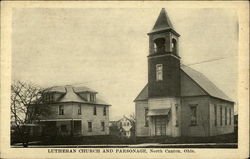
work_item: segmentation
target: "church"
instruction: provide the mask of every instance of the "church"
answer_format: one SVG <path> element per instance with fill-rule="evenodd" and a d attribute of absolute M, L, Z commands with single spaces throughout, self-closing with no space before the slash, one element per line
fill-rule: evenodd
<path fill-rule="evenodd" d="M 149 55 L 147 56 L 148 64 L 148 82 L 135 99 L 136 131 L 136 136 L 169 136 L 173 137 L 188 136 L 192 137 L 197 136 L 212 136 L 230 133 L 233 133 L 234 129 L 234 102 L 223 92 L 205 76 L 201 73 L 187 66 L 181 64 L 181 57 L 179 56 L 178 43 L 180 35 L 174 28 L 164 8 L 163 8 L 160 13 L 156 22 L 152 30 L 148 33 L 149 39 Z"/>

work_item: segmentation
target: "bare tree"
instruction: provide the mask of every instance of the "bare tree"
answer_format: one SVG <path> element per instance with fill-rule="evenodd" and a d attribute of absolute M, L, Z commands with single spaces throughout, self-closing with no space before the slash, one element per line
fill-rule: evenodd
<path fill-rule="evenodd" d="M 19 81 L 15 81 L 11 86 L 11 124 L 14 129 L 15 132 L 22 141 L 24 147 L 28 147 L 29 137 L 29 129 L 27 129 L 27 125 L 31 125 L 36 123 L 39 119 L 39 117 L 49 113 L 49 109 L 46 105 L 42 105 L 43 103 L 42 97 L 43 91 L 44 90 L 32 84 L 27 83 Z"/>

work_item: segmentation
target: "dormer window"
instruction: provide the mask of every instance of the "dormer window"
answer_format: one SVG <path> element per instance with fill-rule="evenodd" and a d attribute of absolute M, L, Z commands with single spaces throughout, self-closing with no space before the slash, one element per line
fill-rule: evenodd
<path fill-rule="evenodd" d="M 90 102 L 95 102 L 95 100 L 96 98 L 94 93 L 90 93 Z"/>
<path fill-rule="evenodd" d="M 48 101 L 53 101 L 53 93 L 45 93 L 43 96 L 44 101 L 50 102 Z"/>

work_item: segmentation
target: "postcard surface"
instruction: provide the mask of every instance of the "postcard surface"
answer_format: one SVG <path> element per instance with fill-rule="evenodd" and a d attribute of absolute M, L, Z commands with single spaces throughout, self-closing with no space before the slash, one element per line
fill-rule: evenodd
<path fill-rule="evenodd" d="M 149 158 L 247 158 L 249 153 L 249 97 L 249 78 L 249 9 L 248 2 L 150 2 L 80 2 L 76 1 L 70 2 L 63 1 L 57 2 L 6 2 L 1 2 L 1 124 L 1 158 Z"/>

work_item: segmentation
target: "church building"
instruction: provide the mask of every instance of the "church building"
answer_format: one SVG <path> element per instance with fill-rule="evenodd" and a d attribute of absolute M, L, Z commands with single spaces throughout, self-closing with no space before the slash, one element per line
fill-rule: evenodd
<path fill-rule="evenodd" d="M 133 102 L 135 102 L 136 126 L 136 136 L 170 136 L 174 137 L 183 136 L 213 136 L 223 134 L 232 133 L 234 130 L 234 102 L 207 78 L 201 73 L 187 66 L 181 64 L 181 57 L 179 56 L 178 43 L 180 35 L 175 30 L 164 8 L 162 9 L 156 22 L 152 30 L 148 33 L 149 39 L 148 72 L 148 82 Z"/>

